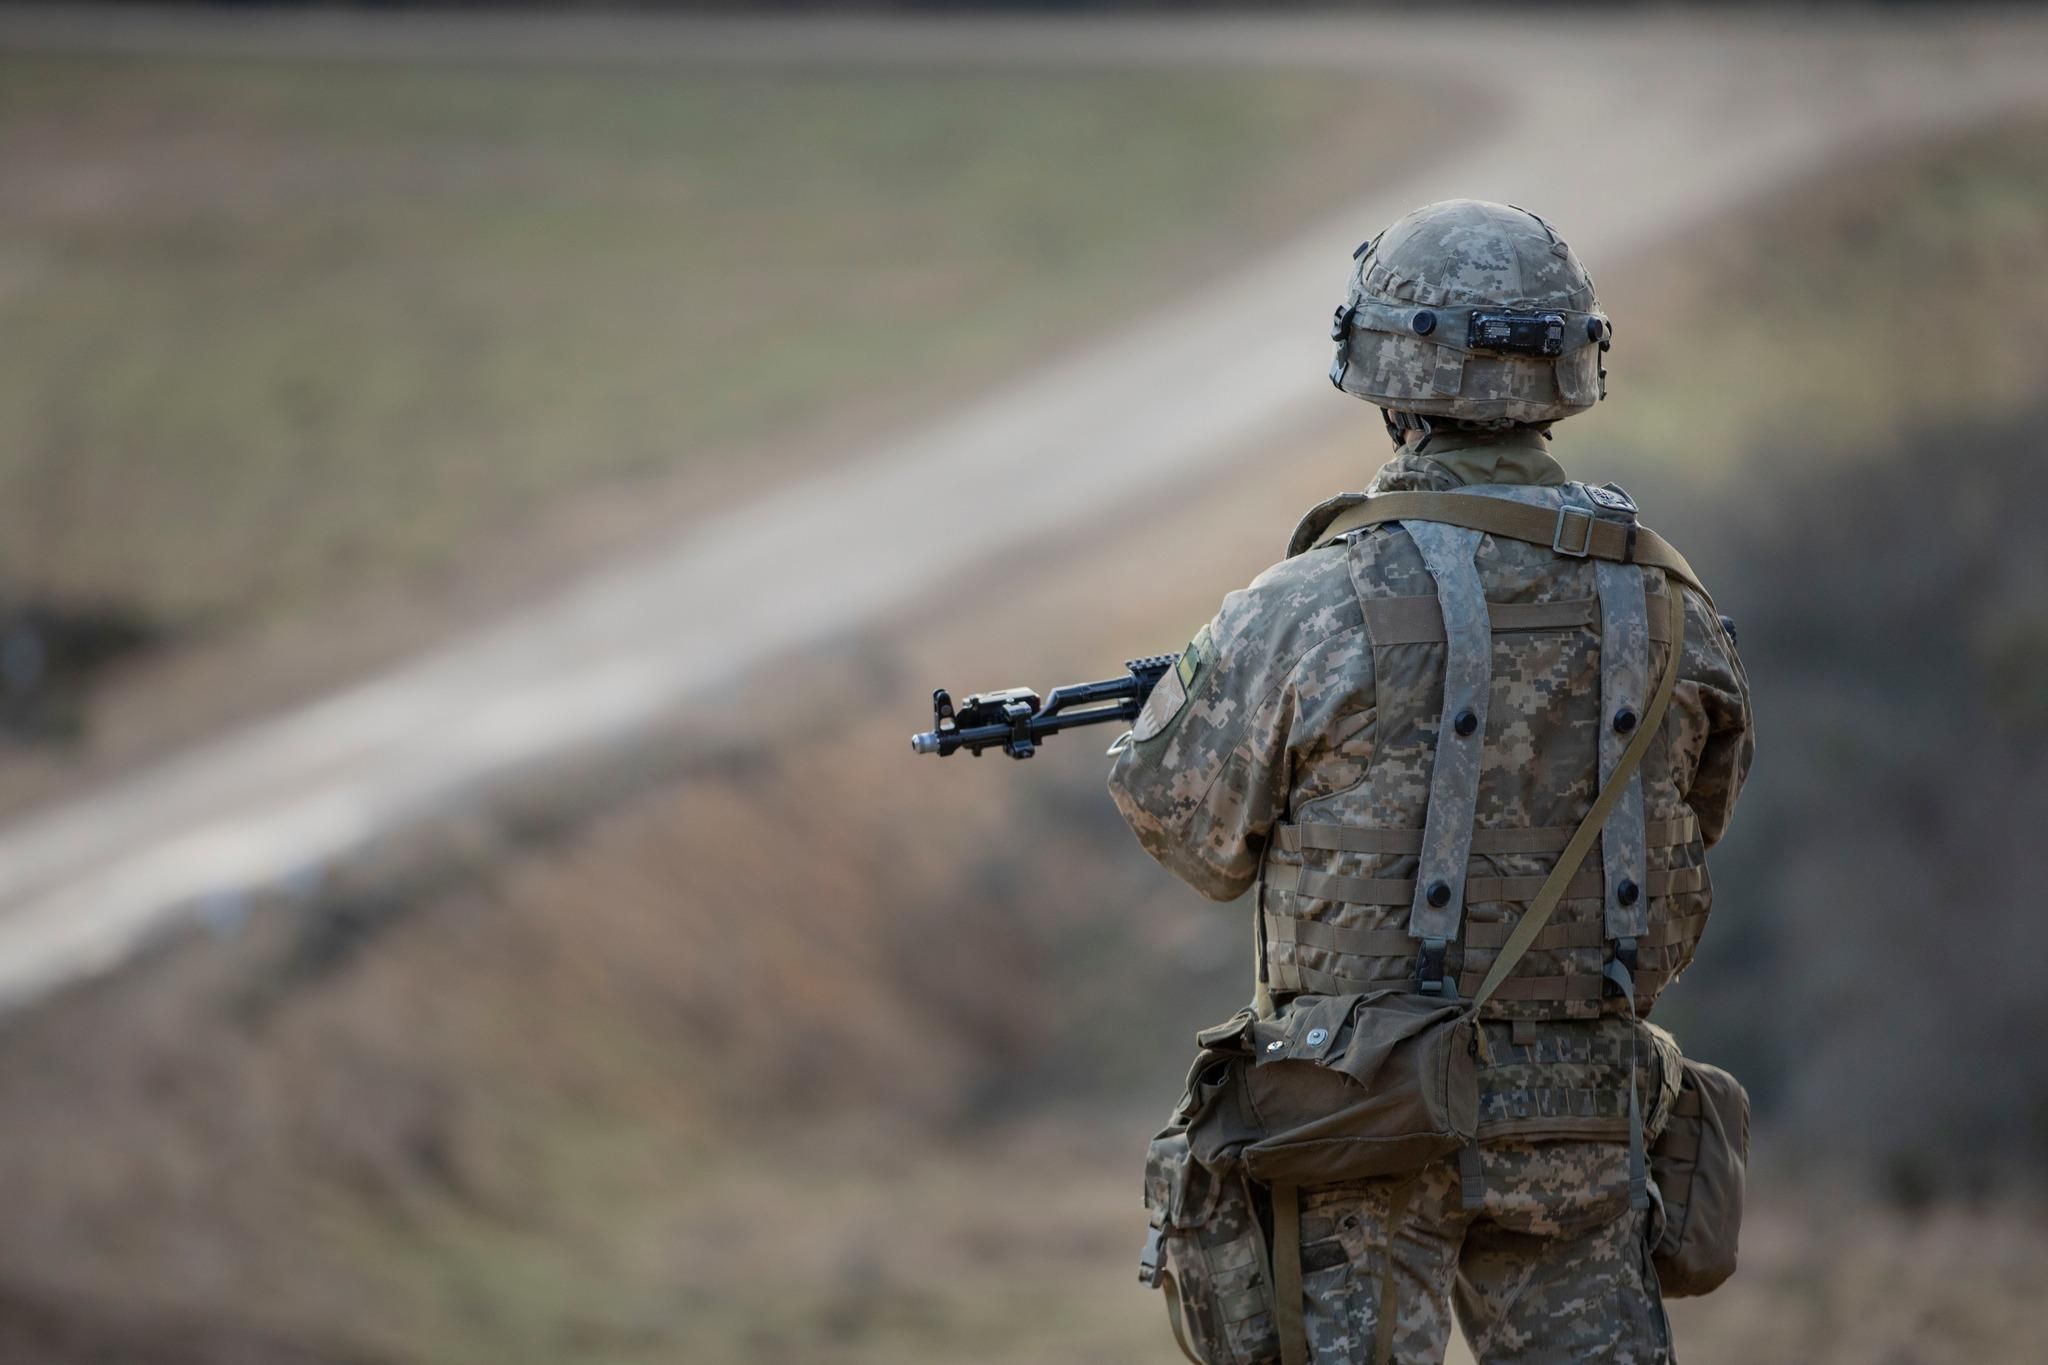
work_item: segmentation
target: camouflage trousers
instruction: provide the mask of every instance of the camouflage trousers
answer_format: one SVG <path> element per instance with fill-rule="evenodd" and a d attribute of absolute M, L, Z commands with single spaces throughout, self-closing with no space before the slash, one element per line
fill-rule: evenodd
<path fill-rule="evenodd" d="M 1615 1142 L 1549 1141 L 1491 1145 L 1480 1149 L 1483 1195 L 1468 1209 L 1456 1159 L 1432 1165 L 1415 1177 L 1306 1188 L 1301 1193 L 1306 1328 L 1313 1365 L 1368 1365 L 1390 1344 L 1387 1360 L 1403 1365 L 1437 1365 L 1445 1358 L 1452 1308 L 1481 1365 L 1661 1365 L 1672 1360 L 1669 1331 L 1647 1242 L 1649 1213 L 1628 1207 L 1627 1148 Z M 1382 1342 L 1382 1314 L 1392 1314 L 1391 1343 Z"/>

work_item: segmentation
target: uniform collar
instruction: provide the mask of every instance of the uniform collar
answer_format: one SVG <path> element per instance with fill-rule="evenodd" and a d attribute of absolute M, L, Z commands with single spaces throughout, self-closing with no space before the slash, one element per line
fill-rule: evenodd
<path fill-rule="evenodd" d="M 1421 453 L 1407 446 L 1381 469 L 1367 491 L 1376 493 L 1404 489 L 1430 489 L 1442 491 L 1475 484 L 1502 484 L 1558 486 L 1567 482 L 1564 468 L 1549 454 L 1549 442 L 1533 430 L 1512 430 L 1498 433 L 1443 432 L 1432 436 Z"/>
<path fill-rule="evenodd" d="M 1422 454 L 1406 447 L 1378 471 L 1365 493 L 1343 493 L 1316 506 L 1301 520 L 1289 542 L 1287 554 L 1290 558 L 1312 547 L 1335 518 L 1371 495 L 1404 490 L 1445 491 L 1481 484 L 1559 486 L 1568 482 L 1564 469 L 1548 452 L 1549 442 L 1532 430 L 1512 430 L 1498 433 L 1441 433 L 1432 437 Z"/>

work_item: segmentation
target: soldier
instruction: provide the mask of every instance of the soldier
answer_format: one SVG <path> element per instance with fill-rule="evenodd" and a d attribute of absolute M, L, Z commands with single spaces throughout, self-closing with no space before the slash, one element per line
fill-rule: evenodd
<path fill-rule="evenodd" d="M 1296 528 L 1284 559 L 1225 602 L 1151 696 L 1110 773 L 1113 799 L 1148 853 L 1207 897 L 1229 901 L 1257 888 L 1256 1015 L 1280 1047 L 1300 1045 L 1289 1014 L 1317 1001 L 1392 991 L 1479 1006 L 1476 1140 L 1408 1175 L 1288 1188 L 1240 1223 L 1263 1224 L 1276 1290 L 1269 1309 L 1173 1303 L 1182 1349 L 1213 1364 L 1274 1360 L 1441 1362 L 1454 1312 L 1481 1362 L 1669 1361 L 1669 1331 L 1650 1250 L 1660 1212 L 1641 1157 L 1673 1108 L 1679 1058 L 1667 1035 L 1637 1022 L 1691 961 L 1712 902 L 1704 854 L 1725 832 L 1753 755 L 1749 695 L 1731 632 L 1683 559 L 1646 528 L 1621 490 L 1573 483 L 1550 453 L 1552 425 L 1603 398 L 1611 332 L 1584 267 L 1547 221 L 1520 208 L 1460 199 L 1419 208 L 1361 247 L 1335 326 L 1334 384 L 1380 408 L 1396 452 L 1366 490 L 1320 504 Z M 1529 943 L 1509 941 L 1550 872 L 1574 862 Z M 1228 1236 L 1199 1229 L 1212 1270 L 1229 1280 Z M 1565 852 L 1583 821 L 1590 855 Z"/>

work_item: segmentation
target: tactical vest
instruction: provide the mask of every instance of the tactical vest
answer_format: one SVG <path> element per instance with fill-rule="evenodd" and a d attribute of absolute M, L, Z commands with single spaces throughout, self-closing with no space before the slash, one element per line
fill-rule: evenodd
<path fill-rule="evenodd" d="M 1407 989 L 1449 998 L 1472 995 L 1627 745 L 1672 650 L 1682 648 L 1690 567 L 1635 519 L 1635 506 L 1615 489 L 1480 485 L 1451 494 L 1394 494 L 1366 500 L 1310 537 L 1317 543 L 1345 542 L 1374 654 L 1372 762 L 1358 784 L 1305 802 L 1272 834 L 1259 878 L 1260 962 L 1263 986 L 1275 997 Z M 1698 824 L 1684 797 L 1695 755 L 1675 754 L 1668 714 L 1552 917 L 1482 1012 L 1504 1020 L 1584 1019 L 1649 1008 L 1691 960 L 1709 914 L 1711 893 Z M 1477 507 L 1488 528 L 1415 518 L 1391 522 L 1372 507 L 1418 505 Z M 1632 1003 L 1612 983 L 1633 978 Z"/>

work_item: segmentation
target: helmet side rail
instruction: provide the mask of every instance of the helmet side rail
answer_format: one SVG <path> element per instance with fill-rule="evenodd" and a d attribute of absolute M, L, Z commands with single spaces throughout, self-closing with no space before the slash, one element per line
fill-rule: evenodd
<path fill-rule="evenodd" d="M 1176 653 L 1129 660 L 1125 677 L 1057 687 L 1042 700 L 1033 689 L 1019 687 L 972 694 L 956 705 L 947 689 L 933 692 L 934 729 L 911 737 L 914 753 L 944 756 L 963 750 L 978 756 L 988 748 L 1000 748 L 1014 759 L 1030 758 L 1044 738 L 1066 729 L 1135 719 L 1159 681 L 1180 657 Z"/>

